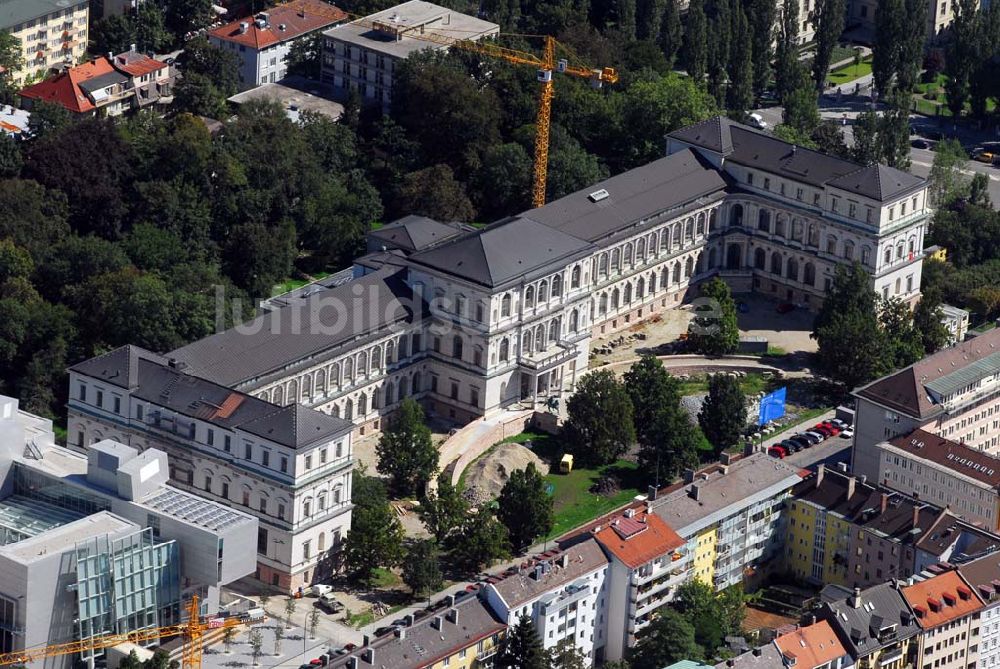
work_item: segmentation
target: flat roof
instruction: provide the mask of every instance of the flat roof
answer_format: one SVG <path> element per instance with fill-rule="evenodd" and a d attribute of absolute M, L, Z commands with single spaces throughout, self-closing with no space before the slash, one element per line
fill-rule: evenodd
<path fill-rule="evenodd" d="M 106 511 L 101 511 L 58 527 L 29 539 L 5 546 L 0 548 L 0 554 L 20 562 L 29 562 L 46 557 L 51 554 L 58 554 L 76 547 L 78 543 L 96 536 L 137 531 L 141 529 L 138 525 Z"/>
<path fill-rule="evenodd" d="M 0 29 L 9 30 L 27 21 L 50 14 L 63 11 L 83 5 L 88 5 L 89 0 L 0 0 Z"/>
<path fill-rule="evenodd" d="M 228 101 L 239 106 L 255 100 L 260 100 L 276 102 L 284 108 L 288 117 L 294 122 L 300 122 L 302 113 L 309 112 L 323 115 L 337 121 L 345 111 L 343 105 L 333 100 L 333 91 L 331 85 L 295 76 L 291 76 L 274 83 L 267 83 L 229 97 Z"/>
<path fill-rule="evenodd" d="M 83 518 L 86 514 L 69 510 L 38 499 L 18 494 L 0 500 L 0 527 L 8 529 L 28 537 L 33 537 Z"/>
<path fill-rule="evenodd" d="M 440 49 L 448 47 L 433 40 L 411 37 L 408 32 L 422 28 L 428 32 L 457 40 L 477 40 L 483 37 L 499 33 L 499 25 L 421 0 L 409 1 L 363 18 L 354 22 L 340 25 L 324 32 L 325 36 L 398 58 L 405 58 L 414 53 L 426 49 Z M 386 32 L 371 28 L 373 22 L 381 22 L 399 31 L 401 36 L 397 39 Z"/>
<path fill-rule="evenodd" d="M 140 502 L 140 505 L 177 518 L 185 522 L 207 528 L 214 531 L 218 531 L 234 525 L 251 521 L 250 517 L 232 510 L 224 506 L 175 488 L 166 487 Z"/>

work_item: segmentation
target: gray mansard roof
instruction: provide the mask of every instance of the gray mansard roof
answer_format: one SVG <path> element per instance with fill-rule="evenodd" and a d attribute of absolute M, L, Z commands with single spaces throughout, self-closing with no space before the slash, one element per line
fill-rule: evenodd
<path fill-rule="evenodd" d="M 724 159 L 744 166 L 758 169 L 816 186 L 830 186 L 883 202 L 891 200 L 924 186 L 924 180 L 897 169 L 881 165 L 866 167 L 853 162 L 812 150 L 799 147 L 762 132 L 723 117 L 717 117 L 671 132 L 668 137 L 721 155 Z"/>
<path fill-rule="evenodd" d="M 567 260 L 586 254 L 592 246 L 588 243 L 526 217 L 519 217 L 497 223 L 482 230 L 467 234 L 455 240 L 410 256 L 411 261 L 471 282 L 493 288 L 502 286 L 508 282 L 553 267 L 563 266 Z"/>
<path fill-rule="evenodd" d="M 135 346 L 125 346 L 71 367 L 74 372 L 117 385 L 130 391 L 132 396 L 181 415 L 211 423 L 226 429 L 240 429 L 291 448 L 303 448 L 350 431 L 353 427 L 348 421 L 297 405 L 281 407 L 185 372 L 162 357 Z M 128 386 L 117 381 L 129 378 Z"/>
<path fill-rule="evenodd" d="M 305 362 L 324 351 L 345 344 L 355 345 L 366 337 L 379 336 L 389 327 L 403 327 L 413 321 L 413 294 L 399 269 L 387 267 L 349 282 L 312 295 L 297 303 L 264 314 L 247 323 L 189 344 L 172 352 L 169 356 L 185 364 L 190 372 L 225 386 L 234 387 L 249 383 L 251 387 L 272 374 L 288 375 L 287 364 L 300 361 Z M 419 317 L 425 307 L 421 301 Z"/>
<path fill-rule="evenodd" d="M 420 251 L 462 234 L 463 226 L 456 224 L 450 224 L 442 223 L 424 216 L 407 215 L 379 229 L 368 233 L 369 237 L 383 241 L 388 249 L 398 248 L 408 252 Z"/>
<path fill-rule="evenodd" d="M 855 594 L 826 605 L 830 610 L 825 616 L 852 657 L 856 659 L 897 641 L 913 637 L 919 632 L 919 626 L 902 596 L 891 583 L 887 582 L 865 589 L 855 598 Z M 878 639 L 882 631 L 882 640 Z M 894 632 L 888 630 L 895 627 Z"/>
<path fill-rule="evenodd" d="M 720 173 L 691 150 L 684 150 L 615 176 L 523 214 L 550 227 L 583 240 L 597 244 L 623 230 L 633 234 L 632 228 L 663 212 L 670 212 L 673 216 L 680 209 L 690 205 L 706 204 L 724 193 L 727 183 Z"/>

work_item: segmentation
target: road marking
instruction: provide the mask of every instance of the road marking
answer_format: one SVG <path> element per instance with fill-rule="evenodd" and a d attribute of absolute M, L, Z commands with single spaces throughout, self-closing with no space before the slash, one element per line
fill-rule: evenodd
<path fill-rule="evenodd" d="M 987 176 L 990 181 L 996 181 L 1000 182 L 1000 176 L 993 175 L 982 171 L 965 169 L 959 169 L 959 172 L 970 176 L 974 176 L 977 174 L 983 174 Z M 933 164 L 928 162 L 913 160 L 911 158 L 911 165 L 917 165 L 931 168 Z"/>

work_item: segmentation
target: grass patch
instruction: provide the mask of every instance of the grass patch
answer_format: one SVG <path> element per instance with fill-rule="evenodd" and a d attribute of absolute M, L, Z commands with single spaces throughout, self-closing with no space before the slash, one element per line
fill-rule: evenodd
<path fill-rule="evenodd" d="M 619 460 L 612 464 L 594 469 L 575 469 L 568 474 L 551 474 L 546 476 L 545 481 L 553 486 L 555 522 L 552 531 L 547 538 L 552 539 L 629 502 L 640 491 L 636 485 L 639 473 L 637 464 L 626 460 Z M 616 473 L 622 482 L 622 489 L 614 495 L 604 496 L 592 493 L 589 489 L 606 473 Z"/>
<path fill-rule="evenodd" d="M 781 431 L 789 430 L 810 422 L 818 416 L 830 411 L 833 411 L 835 407 L 821 407 L 817 408 L 811 408 L 800 411 L 795 421 L 782 426 Z"/>
<path fill-rule="evenodd" d="M 837 69 L 830 73 L 827 78 L 834 85 L 842 85 L 855 80 L 861 77 L 871 74 L 872 70 L 871 58 L 862 61 L 856 65 L 852 63 Z"/>
<path fill-rule="evenodd" d="M 853 58 L 855 54 L 855 48 L 838 45 L 832 49 L 830 63 L 837 63 L 850 58 Z"/>
<path fill-rule="evenodd" d="M 759 374 L 748 374 L 740 379 L 741 388 L 744 394 L 750 395 L 759 393 L 769 389 L 773 381 Z M 703 376 L 699 376 L 680 381 L 680 395 L 686 396 L 708 392 L 708 375 Z"/>
<path fill-rule="evenodd" d="M 65 445 L 67 441 L 68 432 L 66 428 L 58 425 L 53 424 L 53 431 L 55 439 L 58 444 Z"/>
<path fill-rule="evenodd" d="M 972 329 L 973 331 L 982 333 L 983 332 L 987 332 L 997 327 L 996 321 L 990 320 Z"/>
<path fill-rule="evenodd" d="M 313 282 L 327 277 L 330 273 L 320 272 L 312 275 L 313 279 L 289 279 L 274 286 L 272 293 L 272 297 L 286 293 L 306 285 Z"/>
<path fill-rule="evenodd" d="M 374 568 L 370 585 L 371 588 L 386 588 L 393 587 L 401 583 L 400 577 L 390 570 L 378 567 L 380 568 Z"/>
<path fill-rule="evenodd" d="M 374 622 L 375 618 L 374 613 L 370 610 L 355 614 L 350 612 L 344 619 L 345 624 L 356 629 L 359 629 Z"/>

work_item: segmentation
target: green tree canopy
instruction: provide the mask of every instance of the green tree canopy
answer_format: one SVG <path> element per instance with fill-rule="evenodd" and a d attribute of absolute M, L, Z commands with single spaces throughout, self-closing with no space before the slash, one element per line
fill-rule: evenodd
<path fill-rule="evenodd" d="M 737 445 L 748 424 L 746 400 L 738 378 L 724 374 L 712 374 L 709 379 L 709 391 L 698 415 L 698 421 L 704 435 L 713 446 L 717 456 L 727 448 Z"/>
<path fill-rule="evenodd" d="M 640 634 L 636 645 L 630 658 L 630 666 L 634 669 L 660 669 L 683 659 L 700 660 L 703 656 L 703 649 L 695 640 L 695 627 L 679 613 L 671 608 L 663 608 L 656 619 Z"/>
<path fill-rule="evenodd" d="M 530 619 L 526 616 L 522 616 L 517 624 L 509 631 L 500 651 L 494 661 L 495 666 L 505 669 L 549 669 L 549 658 L 544 649 L 543 643 Z"/>
<path fill-rule="evenodd" d="M 377 467 L 379 473 L 389 476 L 394 489 L 402 496 L 419 496 L 437 471 L 439 454 L 437 448 L 433 443 L 430 429 L 425 423 L 423 410 L 417 402 L 408 396 L 402 402 L 382 434 L 376 447 L 376 453 L 379 459 Z"/>
<path fill-rule="evenodd" d="M 546 535 L 552 530 L 554 522 L 553 499 L 547 494 L 543 477 L 536 469 L 533 463 L 529 463 L 526 469 L 512 471 L 498 498 L 498 518 L 507 528 L 513 549 L 518 552 L 523 552 L 538 538 Z"/>
<path fill-rule="evenodd" d="M 606 464 L 616 461 L 635 441 L 635 436 L 632 405 L 627 392 L 611 371 L 599 370 L 588 373 L 578 382 L 576 391 L 567 402 L 568 417 L 561 433 L 561 440 L 566 450 L 574 455 L 577 462 L 584 466 Z"/>
<path fill-rule="evenodd" d="M 490 566 L 496 561 L 510 556 L 510 543 L 508 531 L 505 525 L 498 520 L 494 512 L 487 508 L 481 508 L 475 513 L 467 514 L 461 528 L 449 538 L 451 556 L 468 569 L 477 570 L 484 566 Z"/>
<path fill-rule="evenodd" d="M 352 522 L 344 544 L 344 559 L 347 567 L 359 581 L 367 583 L 372 577 L 375 569 L 379 567 L 387 568 L 397 565 L 403 558 L 403 530 L 399 520 L 390 507 L 385 489 L 381 482 L 360 472 L 356 472 L 353 478 L 352 501 L 355 505 L 352 514 Z"/>
<path fill-rule="evenodd" d="M 694 351 L 708 355 L 724 355 L 736 352 L 739 345 L 739 330 L 737 322 L 736 307 L 728 285 L 719 278 L 715 277 L 701 286 L 694 317 L 688 326 L 688 342 Z"/>
<path fill-rule="evenodd" d="M 465 499 L 460 488 L 451 484 L 448 474 L 442 474 L 438 476 L 436 490 L 428 490 L 421 499 L 417 512 L 427 529 L 435 538 L 439 544 L 444 544 L 449 537 L 454 531 L 462 526 L 469 511 L 469 504 Z"/>
<path fill-rule="evenodd" d="M 443 579 L 440 568 L 437 544 L 432 540 L 420 540 L 413 543 L 406 553 L 406 558 L 403 563 L 402 576 L 403 580 L 411 589 L 414 599 L 427 596 L 440 589 L 443 583 Z"/>

